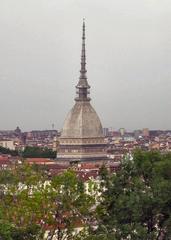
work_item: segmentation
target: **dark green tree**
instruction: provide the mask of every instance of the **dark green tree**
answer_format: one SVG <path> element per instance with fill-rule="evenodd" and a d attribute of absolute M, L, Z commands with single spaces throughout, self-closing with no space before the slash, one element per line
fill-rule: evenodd
<path fill-rule="evenodd" d="M 122 164 L 122 168 L 115 174 L 111 178 L 110 184 L 108 184 L 108 188 L 102 194 L 102 201 L 97 208 L 98 216 L 98 228 L 95 232 L 96 236 L 98 234 L 105 239 L 105 237 L 118 240 L 122 239 L 145 240 L 167 240 L 171 239 L 171 154 L 161 154 L 157 152 L 148 152 L 136 151 L 134 155 L 133 160 L 125 159 Z"/>
<path fill-rule="evenodd" d="M 12 156 L 18 156 L 19 155 L 17 150 L 13 150 L 6 148 L 5 148 L 1 146 L 0 147 L 0 153 L 4 154 L 8 154 Z"/>
<path fill-rule="evenodd" d="M 56 158 L 56 151 L 54 151 L 51 149 L 45 147 L 45 148 L 35 146 L 31 147 L 33 146 L 26 146 L 23 152 L 22 151 L 22 156 L 25 158 L 53 158 L 51 159 Z"/>

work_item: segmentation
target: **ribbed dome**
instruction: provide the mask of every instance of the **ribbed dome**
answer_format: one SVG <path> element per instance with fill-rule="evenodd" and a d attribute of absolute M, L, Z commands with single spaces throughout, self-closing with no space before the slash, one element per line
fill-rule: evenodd
<path fill-rule="evenodd" d="M 84 138 L 99 137 L 103 137 L 103 135 L 102 126 L 99 118 L 97 114 L 91 105 L 90 102 L 85 102 L 77 101 L 74 106 L 69 113 L 64 123 L 63 129 L 61 135 L 62 138 Z"/>

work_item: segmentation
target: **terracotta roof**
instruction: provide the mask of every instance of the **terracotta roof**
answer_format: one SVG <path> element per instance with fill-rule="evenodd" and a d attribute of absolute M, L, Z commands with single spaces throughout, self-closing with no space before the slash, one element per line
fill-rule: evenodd
<path fill-rule="evenodd" d="M 98 169 L 99 167 L 95 164 L 91 163 L 93 164 L 89 163 L 85 164 L 87 163 L 83 164 L 81 164 L 81 169 Z"/>
<path fill-rule="evenodd" d="M 9 161 L 9 157 L 7 156 L 0 156 L 0 162 L 3 161 Z"/>
<path fill-rule="evenodd" d="M 36 164 L 46 164 L 49 165 L 47 164 L 51 165 L 55 164 L 55 161 L 48 158 L 27 158 L 26 161 L 31 164 L 35 163 Z"/>

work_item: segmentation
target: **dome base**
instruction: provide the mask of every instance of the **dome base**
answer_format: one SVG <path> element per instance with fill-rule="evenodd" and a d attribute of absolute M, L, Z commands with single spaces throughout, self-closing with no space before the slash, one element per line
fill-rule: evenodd
<path fill-rule="evenodd" d="M 57 151 L 57 160 L 63 161 L 76 162 L 84 162 L 105 161 L 107 160 L 106 151 L 107 145 L 104 140 L 104 137 L 94 138 L 66 138 L 60 137 L 59 140 L 59 147 Z"/>

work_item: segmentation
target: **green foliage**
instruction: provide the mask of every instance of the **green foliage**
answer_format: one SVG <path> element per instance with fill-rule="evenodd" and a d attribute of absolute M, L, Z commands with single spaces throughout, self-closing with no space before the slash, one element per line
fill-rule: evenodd
<path fill-rule="evenodd" d="M 0 219 L 1 223 L 0 230 L 0 239 L 6 240 L 34 240 L 43 239 L 43 236 L 48 232 L 47 239 L 51 239 L 55 235 L 58 240 L 69 239 L 74 239 L 73 235 L 73 231 L 76 226 L 86 226 L 88 223 L 87 219 L 90 215 L 90 209 L 94 203 L 94 198 L 85 192 L 85 187 L 82 181 L 80 181 L 72 170 L 69 170 L 58 176 L 53 177 L 50 182 L 43 170 L 23 163 L 12 170 L 4 170 L 0 172 Z"/>
<path fill-rule="evenodd" d="M 136 151 L 132 160 L 126 159 L 122 162 L 122 166 L 120 170 L 111 176 L 104 165 L 100 170 L 100 186 L 96 185 L 94 181 L 89 181 L 87 186 L 81 181 L 77 177 L 74 171 L 68 170 L 62 174 L 53 177 L 50 181 L 45 171 L 37 166 L 32 166 L 24 164 L 17 166 L 11 170 L 2 170 L 0 173 L 0 240 L 42 240 L 44 235 L 46 239 L 51 239 L 55 236 L 59 240 L 118 240 L 122 239 L 141 240 L 167 240 L 171 239 L 171 154 L 161 154 L 157 152 L 148 152 Z M 77 227 L 84 227 L 80 233 L 73 235 L 73 230 Z"/>
<path fill-rule="evenodd" d="M 12 156 L 18 156 L 18 154 L 19 156 L 18 151 L 14 150 L 11 150 L 7 148 L 5 148 L 1 146 L 0 147 L 0 153 L 4 154 L 8 154 Z"/>
<path fill-rule="evenodd" d="M 102 165 L 99 171 L 100 180 L 101 180 L 100 186 L 101 186 L 100 190 L 102 193 L 103 189 L 107 189 L 110 183 L 110 176 L 109 171 L 105 165 Z"/>
<path fill-rule="evenodd" d="M 143 240 L 171 239 L 171 154 L 161 154 L 157 152 L 146 152 L 136 151 L 133 160 L 127 160 L 123 161 L 121 170 L 111 177 L 111 181 L 103 195 L 103 202 L 98 206 L 97 210 L 99 217 L 99 225 L 97 234 L 104 234 L 109 237 L 113 235 L 113 239 L 133 239 L 137 240 L 139 239 Z"/>
<path fill-rule="evenodd" d="M 12 233 L 11 235 L 12 231 L 12 225 L 3 221 L 4 220 L 0 219 L 0 240 L 13 240 L 12 237 Z"/>
<path fill-rule="evenodd" d="M 30 225 L 24 228 L 16 228 L 12 230 L 12 239 L 15 240 L 36 240 L 38 235 L 39 235 L 40 227 L 38 225 L 34 224 L 35 225 Z M 43 240 L 43 236 L 41 234 L 41 236 Z"/>
<path fill-rule="evenodd" d="M 53 204 L 53 207 L 51 207 L 51 210 L 54 214 L 55 218 L 51 219 L 51 223 L 55 224 L 56 234 L 57 239 L 63 239 L 66 233 L 69 239 L 73 239 L 72 233 L 75 227 L 85 227 L 88 223 L 87 219 L 91 216 L 90 209 L 94 203 L 94 198 L 85 192 L 85 187 L 82 181 L 80 181 L 72 170 L 68 170 L 61 175 L 57 176 L 52 179 L 52 187 L 54 190 L 54 194 L 55 198 L 52 200 Z"/>
<path fill-rule="evenodd" d="M 27 146 L 26 146 L 22 154 L 23 157 L 26 158 L 53 158 L 51 159 L 56 158 L 56 151 L 54 151 L 51 149 L 49 149 L 45 147 L 45 148 L 34 146 L 35 147 Z"/>
<path fill-rule="evenodd" d="M 109 177 L 109 173 L 105 165 L 103 164 L 100 169 L 99 172 L 99 174 L 101 178 L 101 180 L 107 181 Z"/>
<path fill-rule="evenodd" d="M 24 228 L 15 227 L 14 224 L 5 222 L 4 220 L 0 220 L 0 240 L 36 240 L 38 235 L 39 235 L 40 227 L 38 225 L 34 224 L 35 225 L 30 225 Z M 41 237 L 43 238 L 42 234 Z"/>

